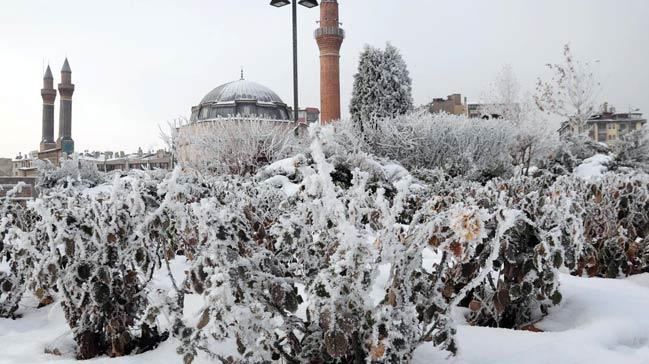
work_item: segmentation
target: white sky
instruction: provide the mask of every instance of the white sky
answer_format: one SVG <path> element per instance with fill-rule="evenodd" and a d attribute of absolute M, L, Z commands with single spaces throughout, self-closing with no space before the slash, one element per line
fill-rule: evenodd
<path fill-rule="evenodd" d="M 246 79 L 261 83 L 276 91 L 287 104 L 292 104 L 292 81 L 290 8 L 273 9 L 267 0 L 123 0 L 100 1 L 79 0 L 3 0 L 0 10 L 0 157 L 13 157 L 18 153 L 37 149 L 41 135 L 41 96 L 43 59 L 50 62 L 58 84 L 64 56 L 69 57 L 76 89 L 73 101 L 73 135 L 77 150 L 116 150 L 133 151 L 161 146 L 159 129 L 175 118 L 189 115 L 191 107 L 213 88 L 223 83 L 238 79 L 240 66 L 244 66 Z M 400 49 L 411 71 L 415 103 L 419 104 L 457 92 L 476 102 L 504 64 L 511 64 L 524 89 L 532 91 L 537 77 L 544 74 L 544 63 L 560 61 L 563 43 L 570 42 L 577 57 L 584 60 L 600 60 L 599 72 L 603 87 L 601 99 L 625 111 L 630 105 L 649 114 L 649 0 L 454 0 L 341 0 L 341 22 L 348 34 L 342 48 L 341 71 L 343 114 L 347 112 L 358 55 L 364 44 L 383 46 L 387 40 Z M 320 11 L 299 7 L 301 106 L 319 106 L 319 51 L 312 36 Z M 58 131 L 58 97 L 55 117 Z"/>

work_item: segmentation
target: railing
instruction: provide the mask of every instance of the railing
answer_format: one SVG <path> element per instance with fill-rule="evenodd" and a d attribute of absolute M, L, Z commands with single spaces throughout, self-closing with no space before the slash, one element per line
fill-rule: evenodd
<path fill-rule="evenodd" d="M 314 37 L 319 38 L 317 37 L 324 36 L 337 36 L 343 38 L 345 38 L 345 32 L 343 29 L 336 27 L 321 27 L 317 29 L 316 29 L 314 33 Z"/>

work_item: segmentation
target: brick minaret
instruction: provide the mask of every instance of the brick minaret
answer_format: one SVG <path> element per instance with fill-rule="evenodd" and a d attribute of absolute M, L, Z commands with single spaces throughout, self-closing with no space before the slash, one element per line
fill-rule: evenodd
<path fill-rule="evenodd" d="M 47 150 L 56 148 L 56 143 L 54 139 L 54 105 L 57 93 L 57 92 L 53 87 L 53 78 L 51 70 L 48 64 L 43 80 L 43 87 L 41 90 L 41 94 L 43 102 L 42 125 L 42 139 L 40 145 L 40 152 Z"/>
<path fill-rule="evenodd" d="M 344 30 L 340 28 L 339 15 L 339 6 L 337 0 L 322 0 L 320 8 L 321 13 L 320 26 L 315 33 L 315 37 L 320 51 L 321 73 L 320 81 L 321 105 L 321 121 L 324 124 L 340 119 L 341 115 L 340 98 L 340 69 L 339 65 L 340 55 L 340 49 L 345 36 Z"/>
<path fill-rule="evenodd" d="M 66 58 L 61 71 L 61 82 L 58 86 L 60 97 L 59 131 L 59 137 L 57 142 L 57 146 L 60 147 L 62 152 L 68 154 L 72 154 L 74 151 L 74 142 L 72 138 L 71 131 L 72 99 L 75 87 L 71 82 L 71 70 L 67 58 Z"/>

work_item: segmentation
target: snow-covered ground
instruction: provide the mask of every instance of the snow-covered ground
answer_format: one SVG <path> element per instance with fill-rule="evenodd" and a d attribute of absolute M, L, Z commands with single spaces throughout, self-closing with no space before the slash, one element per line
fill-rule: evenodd
<path fill-rule="evenodd" d="M 446 361 L 450 363 L 483 364 L 557 364 L 583 363 L 592 364 L 649 364 L 649 273 L 625 279 L 580 278 L 562 274 L 560 278 L 564 299 L 560 306 L 553 309 L 548 317 L 536 325 L 545 332 L 540 333 L 459 325 L 457 336 L 459 355 Z M 18 320 L 0 319 L 0 364 L 35 363 L 56 363 L 65 364 L 78 363 L 71 356 L 73 342 L 60 305 L 54 304 L 43 309 L 24 309 L 24 317 Z M 105 363 L 110 364 L 154 363 L 159 364 L 180 363 L 181 359 L 175 352 L 176 342 L 171 339 L 163 343 L 155 350 L 144 354 L 112 359 L 106 357 L 85 361 L 89 364 Z M 446 355 L 429 346 L 422 346 L 416 352 L 414 364 L 442 363 Z M 189 308 L 188 316 L 193 316 L 198 312 L 200 301 L 190 297 Z M 45 354 L 44 349 L 53 344 L 63 351 L 63 356 Z M 175 261 L 172 267 L 175 275 L 182 275 L 183 261 Z M 161 275 L 152 284 L 161 288 L 166 285 Z M 194 362 L 198 364 L 210 362 L 205 358 L 200 358 Z"/>
<path fill-rule="evenodd" d="M 544 331 L 540 333 L 502 329 L 462 326 L 458 328 L 458 345 L 460 354 L 452 363 L 489 364 L 582 364 L 649 364 L 649 273 L 627 279 L 613 279 L 583 278 L 561 275 L 560 280 L 564 299 L 560 306 L 552 310 L 549 316 L 535 326 Z M 440 354 L 429 347 L 421 347 L 416 354 L 415 364 L 432 363 L 431 356 Z"/>

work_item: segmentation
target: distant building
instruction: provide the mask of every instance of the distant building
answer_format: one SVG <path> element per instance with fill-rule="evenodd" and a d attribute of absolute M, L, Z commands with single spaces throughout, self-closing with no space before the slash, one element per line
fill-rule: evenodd
<path fill-rule="evenodd" d="M 471 104 L 467 104 L 467 115 L 469 118 L 490 119 L 500 119 L 504 116 L 499 112 L 493 112 L 496 110 L 502 110 L 509 109 L 509 106 L 505 104 L 489 103 L 473 103 Z M 520 104 L 514 104 L 510 111 L 513 112 L 522 110 Z"/>
<path fill-rule="evenodd" d="M 447 97 L 447 99 L 439 98 L 434 98 L 432 102 L 429 106 L 430 113 L 439 113 L 444 112 L 448 114 L 457 115 L 467 115 L 466 97 L 463 104 L 461 94 L 452 94 Z"/>
<path fill-rule="evenodd" d="M 647 121 L 638 110 L 622 113 L 617 113 L 614 107 L 609 107 L 606 103 L 602 105 L 600 112 L 591 116 L 587 122 L 587 130 L 590 138 L 598 142 L 607 143 L 614 142 L 627 133 L 640 129 Z M 571 132 L 578 132 L 577 127 L 566 121 L 564 121 L 559 131 L 561 135 Z"/>
<path fill-rule="evenodd" d="M 12 160 L 12 171 L 11 176 L 16 177 L 32 177 L 37 176 L 38 172 L 37 170 L 36 163 L 38 152 L 34 151 L 25 155 L 19 154 L 16 158 Z"/>
<path fill-rule="evenodd" d="M 320 121 L 320 110 L 317 108 L 308 108 L 304 109 L 301 109 L 298 114 L 298 123 L 304 124 L 308 124 L 317 123 Z"/>
<path fill-rule="evenodd" d="M 171 170 L 174 164 L 172 154 L 164 150 L 159 150 L 155 152 L 143 153 L 141 149 L 136 153 L 131 154 L 108 152 L 94 152 L 90 153 L 86 152 L 79 155 L 79 160 L 92 163 L 96 165 L 98 170 L 102 172 L 137 170 L 154 170 L 156 169 Z"/>
<path fill-rule="evenodd" d="M 13 174 L 13 167 L 12 160 L 8 158 L 0 158 L 0 176 L 12 176 Z"/>

